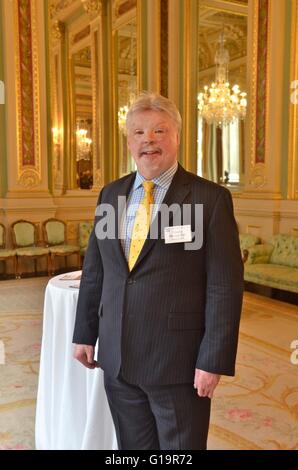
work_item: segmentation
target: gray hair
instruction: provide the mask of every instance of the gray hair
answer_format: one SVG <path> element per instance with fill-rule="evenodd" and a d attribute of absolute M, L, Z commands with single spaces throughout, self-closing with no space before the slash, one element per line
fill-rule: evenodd
<path fill-rule="evenodd" d="M 175 104 L 169 99 L 159 94 L 147 91 L 142 91 L 136 98 L 132 104 L 127 114 L 126 123 L 127 130 L 129 127 L 134 113 L 145 111 L 149 111 L 149 110 L 167 113 L 175 124 L 179 133 L 180 133 L 182 125 L 182 121 L 181 116 Z"/>

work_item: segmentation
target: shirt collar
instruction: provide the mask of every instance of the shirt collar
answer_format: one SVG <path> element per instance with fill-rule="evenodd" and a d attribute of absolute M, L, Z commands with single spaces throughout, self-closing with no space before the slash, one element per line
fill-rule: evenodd
<path fill-rule="evenodd" d="M 173 177 L 177 170 L 178 166 L 178 162 L 175 162 L 173 166 L 157 177 L 152 179 L 152 180 L 156 186 L 163 187 L 161 188 L 167 189 L 171 183 Z M 145 179 L 137 170 L 136 176 L 133 187 L 133 191 L 139 188 L 145 180 Z"/>

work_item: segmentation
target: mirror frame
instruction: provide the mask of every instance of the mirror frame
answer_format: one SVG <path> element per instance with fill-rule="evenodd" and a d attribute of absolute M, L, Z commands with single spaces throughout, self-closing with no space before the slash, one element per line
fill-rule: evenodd
<path fill-rule="evenodd" d="M 233 1 L 226 1 L 208 0 L 204 2 L 205 6 L 216 13 L 228 13 L 236 17 L 238 16 L 245 17 L 247 33 L 246 38 L 246 56 L 242 56 L 236 60 L 241 63 L 237 67 L 242 66 L 241 60 L 245 59 L 245 85 L 240 85 L 241 92 L 248 92 L 249 83 L 248 76 L 249 66 L 248 68 L 249 28 L 249 6 L 244 4 L 237 3 Z M 239 182 L 234 182 L 214 181 L 219 184 L 227 186 L 232 191 L 238 190 L 244 185 L 245 167 L 245 157 L 247 149 L 245 145 L 247 140 L 247 119 L 243 120 L 245 121 L 239 120 L 239 130 L 238 134 L 239 140 L 239 156 L 238 160 L 239 174 Z M 198 93 L 203 91 L 204 79 L 207 75 L 206 71 L 202 71 L 202 75 L 200 75 L 199 62 L 198 63 Z M 220 136 L 222 131 L 223 130 L 207 125 L 207 133 L 213 133 L 217 136 L 219 132 Z M 200 32 L 200 17 L 202 2 L 199 0 L 198 9 L 198 37 Z M 203 177 L 207 178 L 207 175 L 204 175 L 204 169 L 207 173 L 208 159 L 208 155 L 207 158 L 203 158 L 202 164 L 203 166 Z M 213 63 L 213 70 L 208 78 L 208 83 L 212 83 L 215 72 L 216 65 Z M 232 60 L 230 60 L 229 69 L 229 79 L 232 74 L 231 71 L 233 71 Z M 200 82 L 200 76 L 203 78 L 203 83 Z M 230 85 L 234 85 L 234 81 L 231 81 Z M 198 47 L 201 44 L 198 38 Z M 221 174 L 221 179 L 223 179 L 223 174 Z M 221 161 L 223 164 L 223 157 Z"/>
<path fill-rule="evenodd" d="M 245 151 L 244 156 L 245 164 L 244 175 L 240 175 L 240 184 L 228 189 L 236 195 L 243 193 L 243 191 L 254 191 L 264 186 L 266 182 L 266 166 L 268 163 L 268 150 L 265 143 L 268 142 L 268 103 L 269 95 L 268 91 L 269 83 L 269 75 L 268 66 L 270 50 L 269 49 L 269 39 L 270 29 L 269 18 L 270 0 L 248 0 L 248 26 L 247 71 L 248 83 L 247 87 L 248 101 L 247 116 L 245 122 Z M 198 34 L 198 23 L 194 29 L 184 30 L 185 44 L 190 35 Z M 257 90 L 261 83 L 265 90 L 258 106 L 256 102 Z M 195 159 L 197 156 L 197 150 L 196 154 L 191 156 L 192 160 L 192 166 L 196 166 Z M 186 0 L 183 14 L 187 15 L 188 2 Z M 186 127 L 192 124 L 189 122 L 185 122 Z M 230 1 L 239 7 L 239 3 Z M 190 142 L 186 142 L 186 146 L 191 146 Z M 263 134 L 264 138 L 260 139 L 260 134 Z M 262 158 L 258 158 L 261 152 Z M 221 0 L 217 3 L 220 4 Z"/>
<path fill-rule="evenodd" d="M 118 112 L 119 107 L 118 90 L 119 87 L 118 82 L 118 47 L 119 29 L 123 26 L 128 24 L 131 20 L 135 20 L 136 24 L 137 51 L 136 54 L 137 61 L 136 72 L 137 75 L 136 80 L 136 94 L 139 90 L 139 84 L 140 76 L 139 78 L 140 60 L 140 31 L 138 18 L 139 16 L 140 0 L 136 0 L 135 2 L 131 2 L 130 8 L 121 12 L 121 2 L 115 2 L 113 3 L 112 22 L 112 86 L 113 130 L 113 178 L 116 179 L 123 175 L 120 171 L 120 166 L 122 159 L 120 154 L 123 143 L 119 139 Z M 124 4 L 127 2 L 122 2 Z"/>
<path fill-rule="evenodd" d="M 52 0 L 49 5 L 50 57 L 51 120 L 52 134 L 52 178 L 53 194 L 60 195 L 78 190 L 82 193 L 88 195 L 90 190 L 82 191 L 78 188 L 76 177 L 75 141 L 74 106 L 72 101 L 73 91 L 73 78 L 71 58 L 72 53 L 87 45 L 91 47 L 92 104 L 93 140 L 92 144 L 93 152 L 93 184 L 92 191 L 97 191 L 102 186 L 104 177 L 103 172 L 102 149 L 102 123 L 100 110 L 103 103 L 102 93 L 103 87 L 102 72 L 103 68 L 102 59 L 102 5 L 101 0 L 93 0 L 89 2 L 85 0 L 75 0 L 63 2 L 59 0 Z"/>

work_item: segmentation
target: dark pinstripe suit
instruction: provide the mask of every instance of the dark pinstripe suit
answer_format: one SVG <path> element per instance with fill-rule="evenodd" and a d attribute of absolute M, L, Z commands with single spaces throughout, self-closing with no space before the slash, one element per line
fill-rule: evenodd
<path fill-rule="evenodd" d="M 204 241 L 201 250 L 185 251 L 183 243 L 166 244 L 161 238 L 154 240 L 147 239 L 133 270 L 129 272 L 119 239 L 97 240 L 94 231 L 91 235 L 83 269 L 73 341 L 78 344 L 94 344 L 99 335 L 98 362 L 110 378 L 116 378 L 121 370 L 121 380 L 136 385 L 141 384 L 144 390 L 177 384 L 193 384 L 195 368 L 219 374 L 233 375 L 237 346 L 243 287 L 243 267 L 240 253 L 237 227 L 234 219 L 231 197 L 229 191 L 220 186 L 189 173 L 179 166 L 163 202 L 169 204 L 203 204 L 203 225 Z M 118 195 L 128 195 L 134 179 L 134 173 L 108 185 L 101 192 L 99 203 L 109 203 L 116 207 Z M 209 413 L 209 399 L 196 397 L 196 401 L 206 404 Z M 179 445 L 183 448 L 196 448 L 193 442 Z M 163 448 L 174 448 L 171 443 L 164 441 Z M 183 415 L 183 399 L 179 401 Z M 209 415 L 204 426 L 208 428 Z M 197 448 L 204 448 L 204 444 L 200 443 Z M 205 429 L 202 433 L 206 437 Z"/>

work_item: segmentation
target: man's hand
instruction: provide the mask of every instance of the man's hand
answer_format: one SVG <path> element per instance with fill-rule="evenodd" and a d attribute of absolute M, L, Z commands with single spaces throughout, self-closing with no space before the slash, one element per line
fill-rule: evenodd
<path fill-rule="evenodd" d="M 218 374 L 207 372 L 196 368 L 195 373 L 194 382 L 194 386 L 197 390 L 197 394 L 201 397 L 209 397 L 210 399 L 213 397 L 213 393 L 219 381 L 221 376 Z"/>
<path fill-rule="evenodd" d="M 95 367 L 99 367 L 98 363 L 94 360 L 94 346 L 90 345 L 88 345 L 76 344 L 75 347 L 73 356 L 86 367 L 90 369 L 94 369 Z"/>

